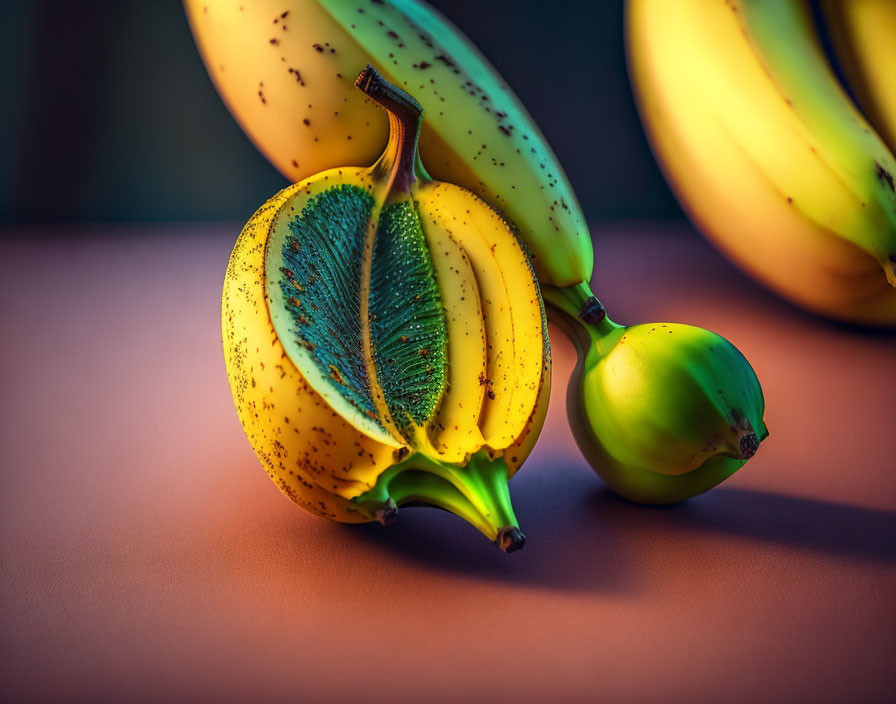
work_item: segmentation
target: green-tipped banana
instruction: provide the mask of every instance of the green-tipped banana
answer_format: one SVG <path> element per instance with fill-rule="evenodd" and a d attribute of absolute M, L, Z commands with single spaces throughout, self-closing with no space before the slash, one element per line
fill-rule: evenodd
<path fill-rule="evenodd" d="M 421 156 L 433 178 L 463 186 L 506 214 L 529 246 L 540 281 L 563 287 L 590 280 L 594 254 L 586 222 L 574 193 L 553 152 L 518 99 L 466 37 L 427 4 L 416 0 L 257 0 L 249 4 L 243 0 L 185 0 L 190 23 L 212 79 L 238 121 L 269 160 L 293 182 L 347 163 L 368 163 L 378 156 L 386 139 L 387 122 L 383 115 L 358 95 L 351 82 L 364 65 L 372 64 L 386 79 L 414 95 L 428 116 L 420 137 Z"/>
<path fill-rule="evenodd" d="M 699 327 L 666 322 L 623 327 L 607 319 L 599 302 L 582 288 L 546 291 L 546 300 L 567 314 L 563 322 L 579 350 L 579 360 L 568 390 L 568 414 L 576 442 L 597 473 L 621 496 L 643 503 L 674 503 L 708 490 L 736 472 L 756 451 L 768 434 L 763 418 L 764 400 L 756 375 L 744 356 L 725 338 Z"/>
<path fill-rule="evenodd" d="M 589 288 L 594 255 L 584 216 L 559 163 L 525 109 L 496 72 L 460 32 L 425 3 L 415 0 L 350 1 L 346 0 L 259 0 L 251 4 L 235 0 L 184 0 L 192 29 L 215 85 L 241 125 L 268 159 L 293 181 L 345 163 L 369 163 L 381 152 L 388 131 L 384 117 L 352 88 L 352 78 L 368 62 L 391 81 L 414 94 L 427 114 L 420 140 L 421 155 L 433 177 L 464 186 L 500 210 L 514 224 L 530 252 L 546 299 L 559 303 L 579 296 L 596 301 Z M 576 433 L 589 461 L 598 456 L 591 446 L 612 443 L 610 428 L 599 428 L 600 436 Z M 577 308 L 571 312 L 585 336 L 599 335 L 600 322 Z M 510 301 L 527 300 L 527 293 L 508 289 Z M 674 352 L 656 356 L 655 365 L 667 364 Z M 613 486 L 634 499 L 641 495 L 617 483 Z M 671 398 L 664 408 L 679 417 Z M 632 464 L 632 483 L 641 476 Z M 667 465 L 678 460 L 667 456 Z M 574 412 L 570 422 L 579 424 Z M 630 441 L 620 434 L 618 442 Z"/>

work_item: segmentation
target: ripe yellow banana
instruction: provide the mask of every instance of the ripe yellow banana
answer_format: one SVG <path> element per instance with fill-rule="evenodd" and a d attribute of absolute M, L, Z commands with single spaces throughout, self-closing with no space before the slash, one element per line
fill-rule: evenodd
<path fill-rule="evenodd" d="M 630 69 L 642 118 L 664 172 L 687 212 L 707 237 L 749 273 L 781 295 L 813 311 L 841 320 L 878 325 L 896 325 L 896 160 L 851 103 L 833 75 L 819 45 L 806 2 L 799 0 L 628 0 L 627 40 Z"/>
<path fill-rule="evenodd" d="M 650 338 L 649 352 L 635 359 L 621 354 L 609 357 L 622 337 L 589 287 L 594 255 L 583 215 L 559 164 L 523 107 L 492 68 L 458 30 L 420 0 L 382 0 L 357 3 L 344 0 L 261 0 L 254 2 L 184 0 L 191 26 L 209 72 L 232 113 L 264 154 L 286 175 L 297 180 L 340 164 L 369 162 L 379 153 L 387 135 L 383 117 L 351 87 L 352 75 L 368 62 L 390 80 L 414 94 L 427 113 L 420 141 L 422 157 L 434 177 L 463 186 L 495 207 L 513 223 L 532 258 L 546 301 L 550 302 L 579 350 L 579 370 L 570 388 L 570 420 L 583 453 L 616 490 L 632 499 L 652 502 L 673 501 L 704 491 L 735 470 L 753 453 L 732 450 L 727 439 L 733 425 L 742 433 L 764 439 L 761 392 L 748 363 L 712 364 L 707 348 L 718 345 L 718 339 L 694 328 L 674 338 Z M 520 268 L 497 263 L 499 270 L 521 274 L 503 287 L 481 267 L 494 266 L 485 253 L 497 242 L 488 223 L 479 226 L 483 241 L 463 243 L 485 299 L 494 306 L 484 316 L 505 317 L 518 306 L 530 306 L 532 294 Z M 670 388 L 660 409 L 682 433 L 679 444 L 649 430 L 655 396 L 647 393 L 636 399 L 623 391 L 627 384 L 641 389 L 654 374 L 688 388 L 690 372 L 703 379 L 701 388 L 726 388 L 725 404 L 696 403 Z M 434 449 L 446 453 L 475 424 L 496 448 L 510 441 L 513 434 L 503 422 L 504 413 L 519 414 L 529 407 L 532 390 L 524 387 L 475 420 L 464 421 L 433 440 Z M 626 404 L 640 431 L 622 434 L 597 411 L 603 404 Z M 489 387 L 501 387 L 512 373 L 502 353 L 490 359 L 484 377 Z M 666 461 L 655 469 L 631 459 L 641 453 L 653 456 L 666 451 Z M 717 466 L 712 457 L 725 454 L 725 472 L 708 472 L 694 457 Z M 609 391 L 590 381 L 601 375 L 626 380 Z M 432 212 L 433 225 L 450 229 L 452 220 Z M 494 217 L 481 209 L 469 207 L 474 220 Z M 672 357 L 680 357 L 676 374 L 667 368 Z M 747 365 L 743 373 L 726 376 L 738 364 Z M 588 403 L 579 402 L 586 387 L 592 395 Z M 600 364 L 605 357 L 626 363 Z M 628 451 L 603 451 L 626 444 Z M 500 349 L 495 341 L 488 339 L 489 350 Z M 693 345 L 678 344 L 685 338 L 697 340 Z"/>
<path fill-rule="evenodd" d="M 429 6 L 414 0 L 376 2 L 349 0 L 185 0 L 191 26 L 212 79 L 234 115 L 265 156 L 292 182 L 346 163 L 367 163 L 379 155 L 388 130 L 383 114 L 360 97 L 351 84 L 358 71 L 368 63 L 374 65 L 386 79 L 413 94 L 427 113 L 420 141 L 421 155 L 433 177 L 465 187 L 504 213 L 518 228 L 532 255 L 541 282 L 563 287 L 589 281 L 594 261 L 591 240 L 581 209 L 560 165 L 527 112 L 489 64 L 459 32 Z"/>
<path fill-rule="evenodd" d="M 511 506 L 506 483 L 531 451 L 544 420 L 550 387 L 550 353 L 543 305 L 530 259 L 506 223 L 482 200 L 455 185 L 431 180 L 416 153 L 421 115 L 419 104 L 368 67 L 358 79 L 361 89 L 390 113 L 391 131 L 386 150 L 373 166 L 328 169 L 278 193 L 253 216 L 238 239 L 228 269 L 223 292 L 222 327 L 226 364 L 236 407 L 251 444 L 273 480 L 290 499 L 316 514 L 346 522 L 391 521 L 400 504 L 423 502 L 457 513 L 509 552 L 524 542 Z"/>
<path fill-rule="evenodd" d="M 826 26 L 831 36 L 837 60 L 864 112 L 891 151 L 896 151 L 896 0 L 822 0 L 821 4 Z"/>

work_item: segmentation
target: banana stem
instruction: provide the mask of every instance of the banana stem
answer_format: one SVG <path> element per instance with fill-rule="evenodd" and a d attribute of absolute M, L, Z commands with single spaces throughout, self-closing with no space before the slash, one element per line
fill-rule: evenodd
<path fill-rule="evenodd" d="M 464 519 L 507 552 L 519 549 L 525 542 L 513 510 L 507 485 L 508 470 L 503 458 L 491 459 L 483 450 L 472 456 L 464 466 L 445 463 L 421 454 L 416 454 L 393 466 L 381 475 L 372 489 L 355 498 L 354 502 L 374 506 L 390 506 L 422 503 L 445 509 Z"/>
<path fill-rule="evenodd" d="M 615 338 L 610 345 L 608 338 L 623 327 L 609 319 L 603 306 L 593 293 L 587 283 L 583 282 L 573 286 L 560 288 L 548 285 L 542 286 L 543 299 L 555 309 L 564 314 L 566 323 L 575 322 L 574 329 L 568 330 L 587 347 L 587 343 L 593 344 L 603 357 L 615 343 Z"/>
<path fill-rule="evenodd" d="M 392 173 L 391 190 L 408 191 L 412 183 L 419 180 L 428 183 L 431 179 L 422 164 L 418 149 L 418 140 L 422 125 L 423 109 L 415 98 L 388 81 L 371 65 L 367 65 L 358 76 L 354 85 L 375 102 L 387 111 L 390 123 L 389 140 L 385 150 L 375 167 Z"/>

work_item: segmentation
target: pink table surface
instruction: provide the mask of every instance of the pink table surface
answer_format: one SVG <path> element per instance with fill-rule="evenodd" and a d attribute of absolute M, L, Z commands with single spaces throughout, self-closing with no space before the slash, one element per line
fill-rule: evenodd
<path fill-rule="evenodd" d="M 105 227 L 65 233 L 49 230 L 7 231 L 0 245 L 0 465 L 2 469 L 0 571 L 0 698 L 13 701 L 370 702 L 892 702 L 896 683 L 896 336 L 840 327 L 792 309 L 746 279 L 685 226 L 598 225 L 598 293 L 619 321 L 676 321 L 702 325 L 729 337 L 752 362 L 765 388 L 770 437 L 753 461 L 720 488 L 679 506 L 650 509 L 627 503 L 609 493 L 580 457 L 567 428 L 563 398 L 575 353 L 556 329 L 553 402 L 540 444 L 510 488 L 528 542 L 523 551 L 506 556 L 455 517 L 429 509 L 403 509 L 395 526 L 343 526 L 310 516 L 281 497 L 253 457 L 232 406 L 220 351 L 219 291 L 236 226 Z"/>

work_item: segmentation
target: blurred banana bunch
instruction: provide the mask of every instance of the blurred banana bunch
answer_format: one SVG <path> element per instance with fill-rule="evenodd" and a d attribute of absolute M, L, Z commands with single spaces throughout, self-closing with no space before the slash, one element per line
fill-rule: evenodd
<path fill-rule="evenodd" d="M 822 4 L 843 64 L 875 127 L 866 120 L 839 83 L 825 55 L 807 0 L 629 0 L 627 8 L 627 43 L 630 71 L 644 125 L 666 177 L 693 222 L 719 249 L 752 276 L 787 299 L 815 313 L 854 324 L 896 326 L 896 161 L 891 150 L 896 124 L 896 4 L 890 0 L 833 0 Z"/>

